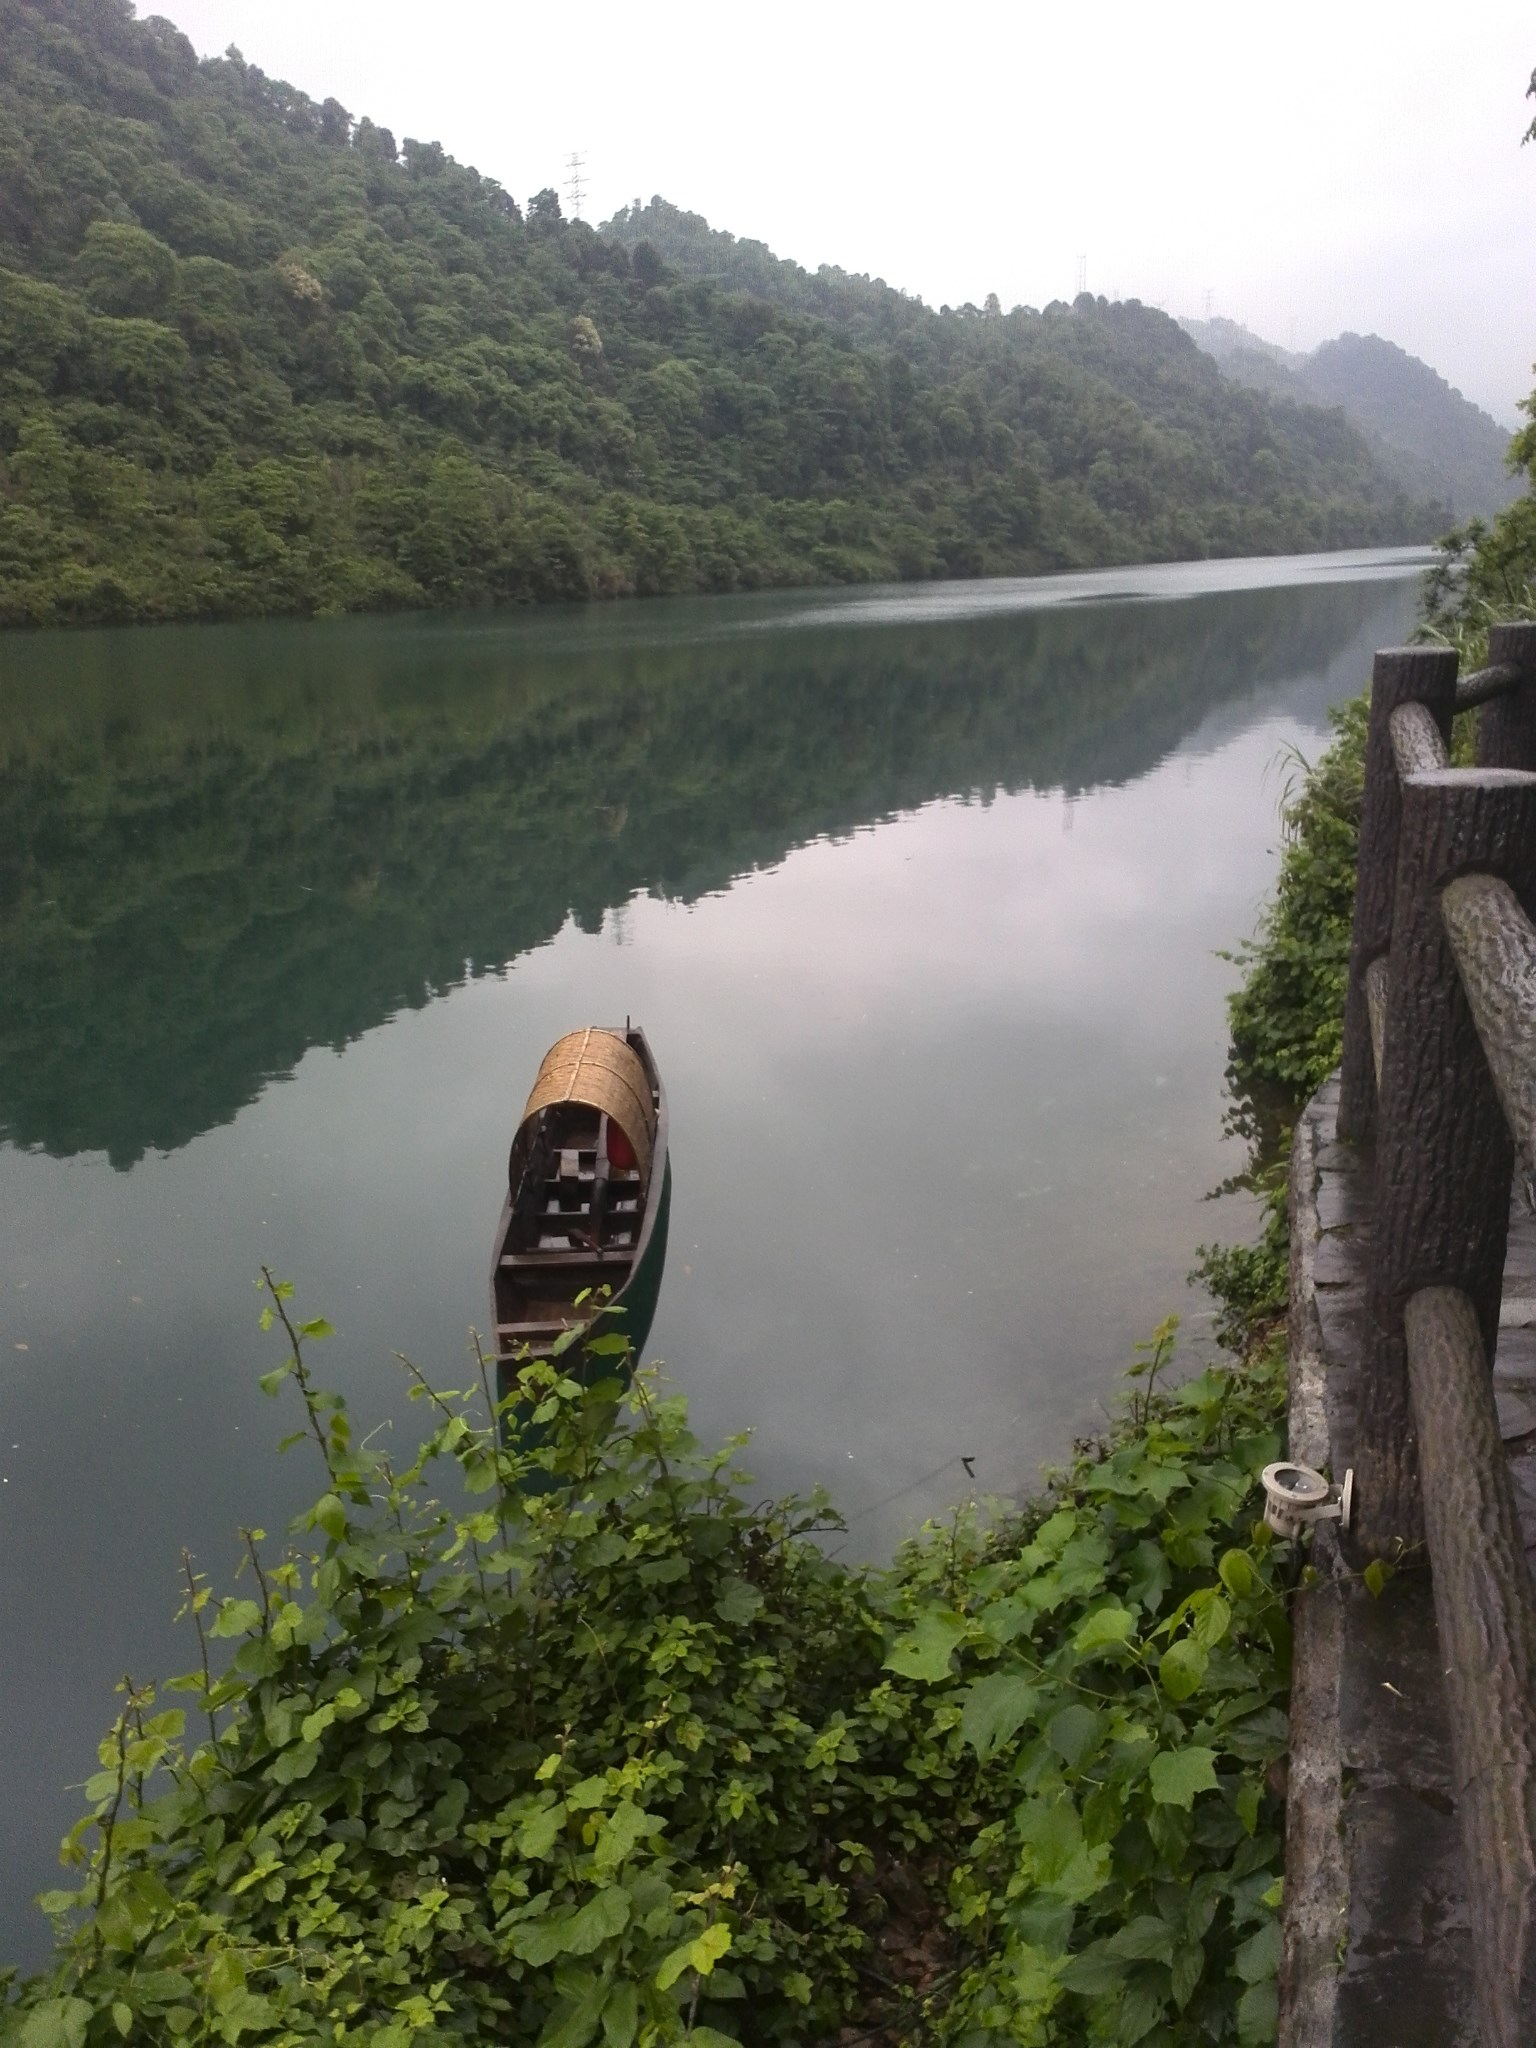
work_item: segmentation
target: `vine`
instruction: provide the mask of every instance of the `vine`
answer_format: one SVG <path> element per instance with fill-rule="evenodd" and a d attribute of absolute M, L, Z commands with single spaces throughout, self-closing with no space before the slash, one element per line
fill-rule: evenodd
<path fill-rule="evenodd" d="M 344 1403 L 315 1386 L 306 1355 L 330 1325 L 294 1316 L 289 1285 L 269 1277 L 265 1317 L 288 1351 L 264 1385 L 296 1395 L 326 1486 L 279 1553 L 243 1532 L 255 1596 L 214 1598 L 194 1578 L 186 1601 L 212 1655 L 156 1691 L 130 1684 L 65 1853 L 80 1881 L 43 1898 L 57 1931 L 54 1965 L 0 2005 L 5 2048 L 106 2048 L 109 2043 L 364 2043 L 383 2048 L 489 2039 L 558 2048 L 805 2043 L 841 2038 L 962 2044 L 1260 2042 L 1273 2038 L 1281 1843 L 1274 1767 L 1285 1749 L 1288 1556 L 1257 1520 L 1257 1471 L 1278 1451 L 1284 1363 L 1274 1351 L 1165 1389 L 1174 1325 L 1146 1346 L 1131 1412 L 1024 1510 L 988 1521 L 971 1509 L 913 1539 L 885 1572 L 854 1571 L 827 1554 L 838 1521 L 821 1498 L 754 1506 L 736 1442 L 706 1453 L 688 1431 L 683 1402 L 629 1367 L 622 1336 L 595 1341 L 611 1380 L 585 1386 L 556 1362 L 529 1367 L 522 1431 L 497 1428 L 481 1376 L 463 1393 L 414 1382 L 433 1426 L 406 1471 L 354 1437 Z M 194 1746 L 177 1694 L 216 1731 Z"/>

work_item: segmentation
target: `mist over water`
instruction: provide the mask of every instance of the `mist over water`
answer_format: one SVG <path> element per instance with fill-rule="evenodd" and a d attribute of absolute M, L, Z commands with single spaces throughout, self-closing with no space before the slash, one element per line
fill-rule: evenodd
<path fill-rule="evenodd" d="M 967 1491 L 1017 1488 L 1093 1423 L 1139 1337 L 1172 1308 L 1200 1346 L 1204 1304 L 1183 1285 L 1199 1241 L 1245 1228 L 1246 1208 L 1201 1199 L 1239 1161 L 1220 1137 L 1227 948 L 1247 934 L 1273 877 L 1286 749 L 1318 750 L 1328 707 L 1364 685 L 1372 648 L 1401 641 L 1415 615 L 1415 557 L 1375 556 L 1147 569 L 1044 581 L 656 604 L 552 615 L 390 620 L 9 639 L 0 737 L 0 1715 L 1 1957 L 37 1959 L 41 1890 L 123 1671 L 145 1678 L 192 1661 L 170 1626 L 181 1543 L 227 1586 L 242 1522 L 276 1530 L 315 1490 L 301 1450 L 279 1463 L 272 1446 L 289 1422 L 255 1388 L 276 1353 L 256 1328 L 255 1274 L 266 1261 L 339 1330 L 315 1361 L 363 1425 L 412 1430 L 396 1348 L 446 1385 L 464 1384 L 513 1126 L 543 1049 L 573 1024 L 642 1020 L 670 1089 L 675 1192 L 668 1269 L 652 1339 L 706 1440 L 746 1428 L 764 1492 L 825 1482 L 850 1519 L 849 1554 L 872 1557 Z"/>

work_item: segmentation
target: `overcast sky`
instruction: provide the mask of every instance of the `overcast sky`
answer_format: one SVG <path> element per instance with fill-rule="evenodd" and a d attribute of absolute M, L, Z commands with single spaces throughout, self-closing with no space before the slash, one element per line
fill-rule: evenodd
<path fill-rule="evenodd" d="M 925 9 L 785 0 L 771 8 L 666 0 L 648 8 L 602 0 L 522 7 L 474 0 L 140 0 L 140 12 L 168 14 L 206 55 L 233 43 L 266 71 L 479 166 L 519 197 L 566 180 L 569 153 L 585 152 L 589 219 L 653 192 L 814 268 L 823 261 L 878 275 L 933 302 L 1045 303 L 1074 295 L 1082 257 L 1090 289 L 1197 315 L 1210 308 L 1303 350 L 1344 329 L 1382 333 L 1421 357 L 1507 424 L 1531 383 L 1536 344 L 1536 147 L 1519 144 L 1533 111 L 1522 95 L 1536 61 L 1536 17 L 1526 1 L 1304 0 L 1257 9 L 1225 0 L 1097 0 L 1093 6 L 964 0 Z"/>

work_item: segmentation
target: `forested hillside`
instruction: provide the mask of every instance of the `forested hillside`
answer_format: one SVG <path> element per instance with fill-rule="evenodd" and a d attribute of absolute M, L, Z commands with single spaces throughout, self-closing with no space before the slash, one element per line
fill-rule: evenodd
<path fill-rule="evenodd" d="M 187 618 L 518 601 L 903 576 L 959 575 L 1428 538 L 1438 515 L 1397 488 L 1341 416 L 1276 402 L 1226 383 L 1170 320 L 1134 305 L 937 314 L 863 286 L 843 308 L 682 273 L 673 251 L 566 222 L 548 190 L 527 206 L 445 153 L 271 79 L 235 52 L 204 63 L 169 23 L 135 19 L 127 0 L 0 0 L 0 624 Z"/>
<path fill-rule="evenodd" d="M 1491 514 L 1515 499 L 1521 487 L 1508 471 L 1509 434 L 1426 363 L 1378 335 L 1341 334 L 1307 355 L 1284 350 L 1229 319 L 1180 323 L 1235 381 L 1298 402 L 1338 407 L 1364 433 L 1383 464 L 1409 494 L 1441 499 L 1458 519 Z"/>

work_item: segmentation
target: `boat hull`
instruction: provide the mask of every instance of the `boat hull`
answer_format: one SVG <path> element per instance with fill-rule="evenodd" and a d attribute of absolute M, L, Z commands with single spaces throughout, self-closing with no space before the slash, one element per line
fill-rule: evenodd
<path fill-rule="evenodd" d="M 514 1244 L 515 1185 L 504 1204 L 497 1232 L 491 1272 L 492 1323 L 497 1332 L 496 1372 L 498 1405 L 503 1407 L 503 1427 L 526 1443 L 526 1424 L 518 1425 L 516 1404 L 502 1406 L 518 1393 L 522 1376 L 531 1362 L 557 1358 L 563 1372 L 587 1385 L 632 1371 L 648 1341 L 664 1277 L 672 1188 L 665 1093 L 643 1032 L 626 1025 L 624 1036 L 643 1064 L 654 1093 L 655 1123 L 648 1182 L 630 1256 L 622 1262 L 606 1251 L 591 1260 L 553 1249 L 552 1263 L 569 1261 L 582 1265 L 579 1277 L 599 1300 L 604 1284 L 612 1287 L 611 1297 L 581 1322 L 568 1309 L 566 1328 L 518 1340 L 503 1320 L 501 1268 L 524 1268 L 547 1253 L 507 1257 Z M 588 1342 L 611 1333 L 627 1337 L 629 1351 L 623 1358 L 606 1349 L 593 1353 Z M 603 1268 L 612 1262 L 613 1281 L 605 1281 Z M 549 1221 L 564 1222 L 551 1211 Z"/>

